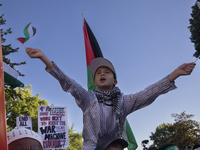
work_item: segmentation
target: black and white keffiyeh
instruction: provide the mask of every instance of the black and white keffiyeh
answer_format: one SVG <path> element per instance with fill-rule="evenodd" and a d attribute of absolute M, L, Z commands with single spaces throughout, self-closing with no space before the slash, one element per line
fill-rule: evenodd
<path fill-rule="evenodd" d="M 122 115 L 120 111 L 120 103 L 119 99 L 121 92 L 121 90 L 117 87 L 115 86 L 112 90 L 108 91 L 104 91 L 98 90 L 99 89 L 94 90 L 94 92 L 99 102 L 100 103 L 104 103 L 104 104 L 109 106 L 113 106 L 113 109 L 116 116 L 116 120 L 118 131 L 118 136 L 121 136 L 122 131 L 123 127 L 122 120 Z"/>

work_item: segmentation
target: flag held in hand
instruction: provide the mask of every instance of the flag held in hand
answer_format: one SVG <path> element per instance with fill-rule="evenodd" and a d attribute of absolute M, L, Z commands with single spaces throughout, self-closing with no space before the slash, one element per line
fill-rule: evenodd
<path fill-rule="evenodd" d="M 23 34 L 24 32 L 25 38 L 19 37 L 21 38 L 17 38 L 17 40 L 23 44 L 28 40 L 35 35 L 36 31 L 36 28 L 33 27 L 31 23 L 29 23 L 24 29 Z"/>

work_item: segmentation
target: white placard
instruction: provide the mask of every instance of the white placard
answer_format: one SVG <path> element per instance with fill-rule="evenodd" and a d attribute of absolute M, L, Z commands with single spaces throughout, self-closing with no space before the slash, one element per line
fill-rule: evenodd
<path fill-rule="evenodd" d="M 16 118 L 16 127 L 19 128 L 24 127 L 24 128 L 32 130 L 32 121 L 31 116 L 20 116 Z"/>
<path fill-rule="evenodd" d="M 42 137 L 43 141 L 43 148 L 46 149 L 65 149 L 70 146 L 69 145 L 68 128 L 67 112 L 67 108 L 65 107 L 47 106 L 39 106 L 38 109 L 38 134 Z"/>

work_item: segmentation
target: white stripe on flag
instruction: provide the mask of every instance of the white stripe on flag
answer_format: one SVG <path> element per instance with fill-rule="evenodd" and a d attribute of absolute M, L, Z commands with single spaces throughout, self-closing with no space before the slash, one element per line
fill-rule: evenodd
<path fill-rule="evenodd" d="M 12 88 L 19 87 L 24 87 L 24 84 L 16 78 L 19 76 L 19 73 L 13 69 L 5 63 L 3 62 L 4 79 L 4 84 L 7 85 L 11 86 Z"/>
<path fill-rule="evenodd" d="M 3 70 L 7 73 L 13 76 L 13 77 L 18 78 L 19 74 L 18 72 L 13 69 L 5 63 L 3 61 Z"/>
<path fill-rule="evenodd" d="M 33 28 L 31 23 L 28 28 L 29 38 L 29 40 L 32 36 L 33 38 L 34 33 L 33 32 Z"/>

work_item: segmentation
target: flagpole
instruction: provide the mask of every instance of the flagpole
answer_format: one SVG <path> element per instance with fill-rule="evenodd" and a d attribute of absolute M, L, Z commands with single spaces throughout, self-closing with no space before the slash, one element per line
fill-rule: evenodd
<path fill-rule="evenodd" d="M 0 41 L 0 130 L 1 128 L 0 137 L 0 148 L 3 150 L 8 150 L 7 141 L 7 136 L 6 121 L 6 116 L 5 101 L 4 86 L 4 81 L 3 66 L 2 53 L 1 38 Z M 1 29 L 0 32 L 1 34 Z"/>
<path fill-rule="evenodd" d="M 83 8 L 82 12 L 83 20 L 84 18 L 84 10 Z"/>
<path fill-rule="evenodd" d="M 194 61 L 195 64 L 196 62 L 200 57 L 200 56 Z"/>

